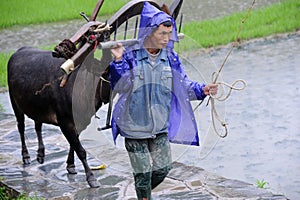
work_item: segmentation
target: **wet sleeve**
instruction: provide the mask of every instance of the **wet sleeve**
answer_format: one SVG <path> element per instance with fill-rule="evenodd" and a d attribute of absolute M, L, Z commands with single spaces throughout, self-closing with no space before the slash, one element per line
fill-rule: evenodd
<path fill-rule="evenodd" d="M 119 61 L 112 61 L 110 64 L 110 81 L 112 89 L 117 92 L 122 92 L 120 91 L 126 90 L 131 83 L 130 78 L 130 68 L 128 63 L 124 57 Z"/>
<path fill-rule="evenodd" d="M 192 100 L 203 100 L 206 96 L 203 89 L 204 88 L 206 84 L 197 82 L 195 81 L 190 80 L 184 71 L 184 70 L 181 63 L 179 59 L 177 59 L 178 64 L 180 73 L 183 78 L 183 81 L 186 89 L 188 93 L 189 99 Z"/>
<path fill-rule="evenodd" d="M 192 91 L 195 95 L 196 99 L 193 98 L 193 99 L 190 98 L 190 100 L 203 100 L 206 96 L 204 93 L 204 89 L 203 89 L 205 86 L 206 85 L 202 83 L 202 84 L 198 82 L 190 81 L 190 86 L 192 89 Z"/>

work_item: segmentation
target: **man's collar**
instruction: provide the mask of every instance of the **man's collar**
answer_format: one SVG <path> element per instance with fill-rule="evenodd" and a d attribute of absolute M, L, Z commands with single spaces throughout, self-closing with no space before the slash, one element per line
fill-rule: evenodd
<path fill-rule="evenodd" d="M 140 61 L 144 59 L 148 59 L 149 56 L 147 51 L 145 49 L 141 49 L 140 52 L 141 53 L 137 55 L 140 55 L 138 56 L 138 60 Z M 168 60 L 167 59 L 167 56 L 166 49 L 162 49 L 158 57 L 158 59 L 160 59 L 164 61 Z"/>

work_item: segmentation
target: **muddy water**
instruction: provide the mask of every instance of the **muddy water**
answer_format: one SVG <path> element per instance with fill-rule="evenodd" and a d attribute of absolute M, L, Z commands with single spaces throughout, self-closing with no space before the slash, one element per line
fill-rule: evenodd
<path fill-rule="evenodd" d="M 267 186 L 275 191 L 283 193 L 292 199 L 298 199 L 300 196 L 300 158 L 299 154 L 300 146 L 300 90 L 298 82 L 300 81 L 300 58 L 299 56 L 300 48 L 299 44 L 300 38 L 299 32 L 297 35 L 285 37 L 284 39 L 280 39 L 260 40 L 254 43 L 248 44 L 233 52 L 226 65 L 223 72 L 222 77 L 226 82 L 231 83 L 236 79 L 244 79 L 247 83 L 246 89 L 240 92 L 234 92 L 226 102 L 226 118 L 229 128 L 229 133 L 227 137 L 219 141 L 210 153 L 208 151 L 206 156 L 201 155 L 197 149 L 190 148 L 179 160 L 183 162 L 202 167 L 206 169 L 217 173 L 229 178 L 244 180 L 253 184 L 258 180 L 264 179 L 268 183 Z M 208 55 L 216 67 L 220 66 L 229 49 L 225 48 L 212 52 Z M 195 63 L 201 63 L 201 56 L 190 59 Z M 203 112 L 204 108 L 197 112 Z M 207 134 L 208 130 L 202 130 Z M 209 137 L 216 138 L 210 135 Z"/>
<path fill-rule="evenodd" d="M 219 140 L 214 149 L 203 156 L 198 148 L 184 148 L 183 154 L 174 147 L 174 160 L 191 165 L 202 167 L 207 170 L 229 178 L 242 180 L 255 184 L 256 180 L 264 180 L 269 183 L 267 187 L 292 199 L 300 198 L 300 159 L 299 155 L 300 145 L 299 100 L 300 94 L 298 85 L 300 73 L 299 43 L 300 39 L 299 34 L 281 39 L 262 40 L 243 46 L 239 49 L 234 51 L 227 64 L 222 76 L 224 80 L 230 83 L 239 78 L 245 79 L 247 83 L 247 88 L 240 92 L 233 92 L 230 98 L 226 103 L 226 119 L 229 125 L 229 135 L 224 139 Z M 66 23 L 62 23 L 13 28 L 5 30 L 0 30 L 0 41 L 1 51 L 14 50 L 25 45 L 49 45 L 57 43 L 76 32 L 84 20 L 76 20 Z M 252 1 L 201 1 L 187 0 L 184 5 L 183 10 L 186 20 L 198 20 L 217 17 L 233 12 L 246 9 Z M 218 67 L 228 52 L 228 48 L 222 48 L 205 55 L 205 59 L 209 58 L 214 67 Z M 12 113 L 6 92 L 0 95 L 0 102 L 6 109 L 5 113 Z M 261 1 L 257 1 L 257 7 L 280 1 Z M 192 63 L 199 63 L 203 62 L 202 56 L 190 58 Z M 204 119 L 210 117 L 205 108 L 201 107 L 199 112 L 203 112 Z M 15 132 L 15 123 L 5 125 Z M 109 133 L 102 133 L 107 135 L 107 142 L 112 145 Z M 204 135 L 209 132 L 204 128 L 199 127 Z M 120 140 L 118 148 L 122 151 Z M 106 156 L 105 160 L 109 161 L 110 156 Z M 120 163 L 125 158 L 120 158 Z M 34 130 L 31 125 L 31 133 Z"/>

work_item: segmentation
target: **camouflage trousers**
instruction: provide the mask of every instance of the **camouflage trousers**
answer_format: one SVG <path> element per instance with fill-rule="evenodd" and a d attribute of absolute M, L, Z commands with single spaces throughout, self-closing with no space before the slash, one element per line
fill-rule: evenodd
<path fill-rule="evenodd" d="M 128 152 L 134 176 L 136 193 L 139 200 L 145 198 L 149 200 L 151 199 L 151 190 L 160 184 L 168 174 L 172 167 L 172 162 L 170 146 L 167 133 L 157 134 L 156 138 L 142 139 L 133 139 L 125 138 L 125 146 Z"/>

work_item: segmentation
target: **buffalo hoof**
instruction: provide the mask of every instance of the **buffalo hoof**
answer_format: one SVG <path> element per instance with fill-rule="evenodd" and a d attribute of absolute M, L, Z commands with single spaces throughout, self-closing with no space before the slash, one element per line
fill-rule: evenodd
<path fill-rule="evenodd" d="M 44 162 L 44 157 L 38 156 L 37 157 L 37 161 L 41 164 L 45 163 Z"/>
<path fill-rule="evenodd" d="M 66 168 L 69 174 L 77 174 L 77 171 L 75 169 L 75 165 L 68 165 L 67 168 Z"/>
<path fill-rule="evenodd" d="M 32 162 L 31 161 L 30 157 L 24 157 L 23 159 L 23 163 L 24 165 L 28 165 Z"/>
<path fill-rule="evenodd" d="M 96 188 L 100 187 L 100 183 L 95 179 L 91 180 L 88 180 L 88 183 L 91 188 Z"/>

